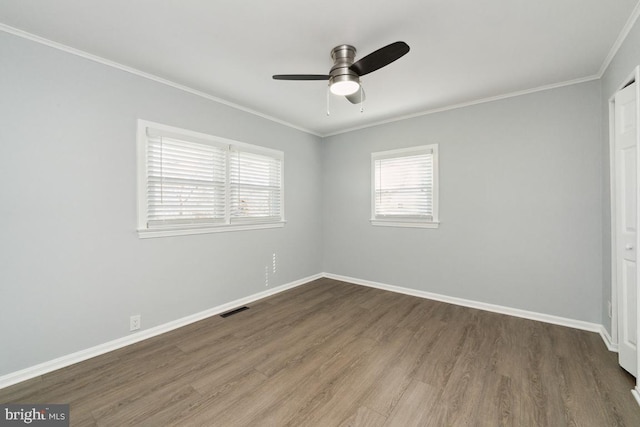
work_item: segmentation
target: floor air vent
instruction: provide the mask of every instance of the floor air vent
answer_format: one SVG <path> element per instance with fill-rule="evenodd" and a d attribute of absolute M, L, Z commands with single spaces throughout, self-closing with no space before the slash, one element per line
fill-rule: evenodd
<path fill-rule="evenodd" d="M 235 314 L 249 309 L 249 307 L 245 306 L 243 306 L 230 311 L 224 313 L 220 315 L 223 318 L 225 318 Z"/>

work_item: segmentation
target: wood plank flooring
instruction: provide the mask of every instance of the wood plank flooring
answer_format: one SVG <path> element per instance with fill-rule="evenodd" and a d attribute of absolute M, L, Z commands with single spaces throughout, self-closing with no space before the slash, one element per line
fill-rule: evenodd
<path fill-rule="evenodd" d="M 597 334 L 456 306 L 325 279 L 321 279 L 249 305 L 250 309 L 224 319 L 217 316 L 11 387 L 0 390 L 0 403 L 70 403 L 72 426 L 180 425 L 190 426 L 640 426 L 640 408 L 630 394 L 635 380 L 618 366 L 615 353 L 608 352 Z"/>

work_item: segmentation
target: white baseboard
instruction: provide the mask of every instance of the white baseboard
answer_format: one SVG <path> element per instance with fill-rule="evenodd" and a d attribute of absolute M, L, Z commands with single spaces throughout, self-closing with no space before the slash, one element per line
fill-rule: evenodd
<path fill-rule="evenodd" d="M 616 352 L 618 352 L 618 344 L 613 342 L 611 336 L 607 330 L 602 324 L 601 327 L 600 332 L 599 330 L 600 335 L 609 351 Z"/>
<path fill-rule="evenodd" d="M 503 314 L 573 328 L 598 333 L 602 336 L 604 327 L 599 324 L 535 312 L 460 298 L 397 286 L 366 280 L 329 273 L 323 273 L 324 277 L 332 279 L 355 284 L 404 294 L 437 301 Z M 606 340 L 605 341 L 606 346 L 611 349 Z"/>
<path fill-rule="evenodd" d="M 640 405 L 640 386 L 636 386 L 635 388 L 631 390 L 631 392 L 637 403 Z"/>
<path fill-rule="evenodd" d="M 533 320 L 599 333 L 608 349 L 612 351 L 617 351 L 617 345 L 611 341 L 611 337 L 603 325 L 503 306 L 407 288 L 361 279 L 329 273 L 321 273 L 304 278 L 217 306 L 207 310 L 191 315 L 127 336 L 67 355 L 18 371 L 0 377 L 0 389 L 53 371 L 150 338 L 224 312 L 229 310 L 310 282 L 323 277 L 350 283 L 462 306 Z M 640 389 L 636 388 L 632 392 L 640 404 Z"/>
<path fill-rule="evenodd" d="M 83 350 L 67 355 L 27 368 L 0 377 L 0 389 L 4 388 L 71 365 L 106 353 L 150 338 L 190 324 L 235 308 L 307 283 L 323 277 L 323 274 L 316 274 L 239 299 L 161 325 L 145 330 Z"/>

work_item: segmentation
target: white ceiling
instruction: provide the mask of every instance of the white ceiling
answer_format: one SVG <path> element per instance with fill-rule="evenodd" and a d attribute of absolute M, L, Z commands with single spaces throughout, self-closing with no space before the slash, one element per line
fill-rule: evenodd
<path fill-rule="evenodd" d="M 245 1 L 239 0 L 0 0 L 0 29 L 12 31 L 8 26 L 174 82 L 319 135 L 327 135 L 419 113 L 525 90 L 598 76 L 636 6 L 637 0 L 329 0 L 319 2 L 292 0 Z M 352 44 L 359 50 L 356 60 L 381 47 L 399 40 L 407 42 L 412 49 L 406 56 L 388 66 L 361 78 L 367 95 L 363 113 L 343 98 L 331 97 L 331 116 L 326 115 L 326 82 L 273 81 L 271 75 L 300 73 L 327 74 L 332 64 L 329 51 L 338 44 Z"/>

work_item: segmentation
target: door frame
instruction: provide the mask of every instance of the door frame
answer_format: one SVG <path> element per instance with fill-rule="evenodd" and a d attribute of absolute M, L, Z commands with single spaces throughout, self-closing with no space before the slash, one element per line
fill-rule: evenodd
<path fill-rule="evenodd" d="M 616 178 L 615 151 L 615 96 L 617 92 L 632 83 L 636 82 L 636 141 L 638 145 L 637 154 L 638 152 L 637 167 L 640 169 L 640 66 L 637 66 L 609 98 L 609 142 L 610 202 L 611 226 L 610 232 L 611 246 L 611 324 L 611 345 L 617 351 L 619 340 L 618 309 L 618 288 L 616 256 L 617 250 L 616 234 L 617 230 L 617 212 L 615 200 L 615 182 Z M 635 389 L 631 391 L 640 404 L 640 373 L 638 374 Z M 638 317 L 637 315 L 638 331 L 640 331 L 640 292 L 636 301 Z M 640 224 L 640 197 L 638 197 L 637 213 L 638 217 L 637 224 Z M 640 247 L 640 232 L 637 232 L 636 247 Z M 637 172 L 638 188 L 640 190 L 640 170 Z M 640 284 L 640 269 L 637 269 L 637 283 Z M 640 370 L 640 351 L 638 351 L 638 366 Z"/>

